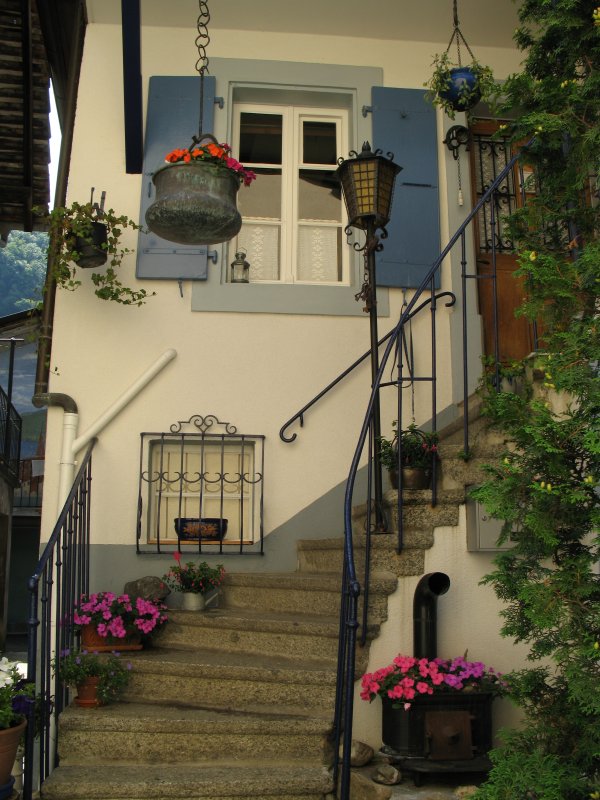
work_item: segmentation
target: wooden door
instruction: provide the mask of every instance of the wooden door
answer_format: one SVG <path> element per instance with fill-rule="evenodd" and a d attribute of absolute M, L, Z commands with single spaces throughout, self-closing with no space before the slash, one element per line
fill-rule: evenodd
<path fill-rule="evenodd" d="M 499 359 L 504 363 L 523 358 L 534 350 L 533 326 L 524 318 L 515 316 L 515 312 L 524 300 L 523 278 L 514 276 L 517 265 L 514 244 L 511 240 L 504 219 L 523 203 L 524 199 L 533 189 L 533 175 L 517 165 L 499 187 L 492 204 L 488 202 L 478 213 L 474 227 L 479 309 L 483 321 L 484 349 L 486 355 L 494 356 L 496 349 L 496 330 Z M 470 150 L 473 197 L 474 205 L 504 168 L 514 153 L 507 138 L 492 138 L 499 125 L 495 120 L 477 121 L 472 125 Z"/>

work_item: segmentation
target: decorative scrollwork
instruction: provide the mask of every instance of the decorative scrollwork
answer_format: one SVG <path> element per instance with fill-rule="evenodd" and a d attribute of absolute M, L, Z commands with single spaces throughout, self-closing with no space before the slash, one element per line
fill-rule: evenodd
<path fill-rule="evenodd" d="M 170 426 L 170 433 L 181 433 L 183 426 L 188 425 L 192 426 L 203 433 L 205 433 L 215 425 L 223 426 L 226 434 L 233 435 L 237 433 L 237 427 L 228 422 L 220 421 L 215 415 L 211 414 L 204 416 L 196 414 L 191 416 L 188 420 L 179 421 L 174 423 Z"/>

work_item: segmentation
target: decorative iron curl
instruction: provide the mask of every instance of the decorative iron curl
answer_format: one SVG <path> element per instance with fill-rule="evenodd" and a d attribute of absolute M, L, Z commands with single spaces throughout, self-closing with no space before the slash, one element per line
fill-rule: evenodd
<path fill-rule="evenodd" d="M 237 433 L 237 427 L 228 422 L 220 421 L 215 415 L 211 414 L 204 416 L 196 414 L 191 416 L 188 420 L 178 421 L 170 426 L 170 433 L 181 433 L 183 425 L 192 425 L 203 433 L 205 433 L 215 424 L 223 426 L 227 434 L 232 435 Z"/>
<path fill-rule="evenodd" d="M 198 58 L 195 65 L 195 69 L 201 76 L 208 71 L 209 60 L 206 53 L 206 47 L 210 42 L 210 38 L 207 26 L 210 20 L 210 14 L 206 0 L 199 0 L 199 15 L 197 21 L 197 28 L 198 34 L 195 40 L 195 44 L 198 51 Z"/>

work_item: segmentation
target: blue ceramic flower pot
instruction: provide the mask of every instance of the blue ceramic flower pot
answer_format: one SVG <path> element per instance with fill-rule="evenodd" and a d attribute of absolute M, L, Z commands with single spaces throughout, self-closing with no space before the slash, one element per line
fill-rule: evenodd
<path fill-rule="evenodd" d="M 450 69 L 450 86 L 439 93 L 440 97 L 449 103 L 455 111 L 465 111 L 475 106 L 481 98 L 481 93 L 478 87 L 477 76 L 469 66 L 461 66 Z"/>

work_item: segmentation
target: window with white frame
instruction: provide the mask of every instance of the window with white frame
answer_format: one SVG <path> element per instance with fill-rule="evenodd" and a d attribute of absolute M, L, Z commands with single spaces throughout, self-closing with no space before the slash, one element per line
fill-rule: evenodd
<path fill-rule="evenodd" d="M 239 192 L 239 206 L 243 219 L 242 229 L 233 244 L 234 249 L 244 251 L 251 265 L 250 282 L 316 285 L 348 285 L 350 281 L 349 268 L 349 248 L 345 241 L 343 204 L 339 182 L 336 178 L 337 158 L 348 150 L 348 110 L 249 103 L 236 103 L 234 107 L 233 148 L 240 161 L 258 175 L 249 192 Z"/>

